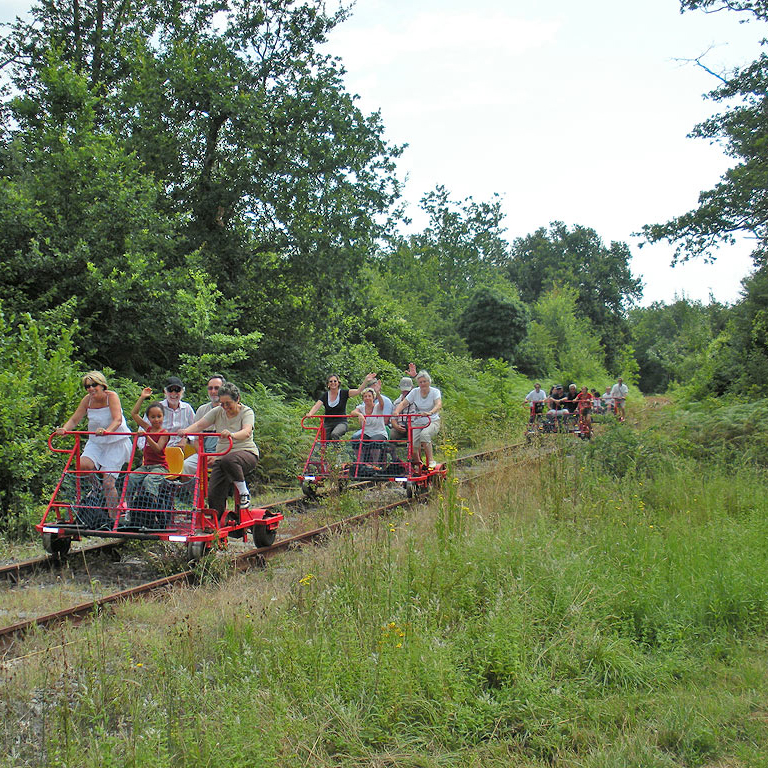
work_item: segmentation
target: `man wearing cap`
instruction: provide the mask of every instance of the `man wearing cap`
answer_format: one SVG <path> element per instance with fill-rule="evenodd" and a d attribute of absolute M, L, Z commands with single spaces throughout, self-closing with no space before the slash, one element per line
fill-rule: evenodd
<path fill-rule="evenodd" d="M 400 379 L 399 389 L 401 394 L 396 399 L 393 404 L 395 409 L 401 402 L 405 401 L 406 403 L 399 417 L 394 417 L 390 424 L 390 440 L 402 441 L 407 439 L 408 421 L 406 414 L 417 412 L 415 406 L 407 402 L 406 397 L 413 388 L 413 383 L 411 377 L 404 377 Z"/>
<path fill-rule="evenodd" d="M 550 409 L 547 414 L 549 417 L 567 415 L 568 411 L 565 405 L 566 396 L 561 385 L 558 384 L 553 387 L 548 398 L 547 399 L 550 406 Z"/>
<path fill-rule="evenodd" d="M 185 389 L 181 379 L 175 376 L 171 376 L 167 379 L 164 387 L 165 399 L 161 401 L 164 411 L 163 430 L 175 434 L 179 429 L 188 427 L 195 422 L 194 410 L 190 404 L 182 400 Z M 186 445 L 187 438 L 173 434 L 169 441 L 167 446 L 182 446 Z"/>

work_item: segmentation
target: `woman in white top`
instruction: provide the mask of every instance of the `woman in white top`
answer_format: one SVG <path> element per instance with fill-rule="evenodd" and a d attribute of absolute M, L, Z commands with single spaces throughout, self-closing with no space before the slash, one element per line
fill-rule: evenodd
<path fill-rule="evenodd" d="M 431 378 L 427 371 L 423 370 L 416 375 L 418 388 L 411 390 L 405 398 L 395 408 L 394 414 L 398 415 L 405 409 L 407 404 L 413 405 L 418 413 L 430 418 L 421 417 L 411 418 L 414 452 L 414 463 L 420 463 L 421 448 L 423 445 L 425 456 L 425 461 L 430 468 L 436 466 L 433 456 L 432 441 L 434 436 L 438 433 L 440 426 L 440 418 L 439 413 L 442 408 L 442 399 L 440 389 L 431 386 Z"/>
<path fill-rule="evenodd" d="M 110 511 L 115 515 L 118 501 L 115 478 L 130 458 L 132 444 L 128 429 L 117 393 L 108 389 L 106 378 L 100 371 L 91 371 L 83 377 L 83 385 L 87 393 L 83 398 L 72 416 L 60 427 L 55 430 L 55 434 L 62 435 L 75 429 L 86 416 L 88 420 L 87 431 L 96 433 L 89 436 L 80 458 L 80 470 L 92 472 L 97 471 L 102 473 L 105 499 Z M 116 432 L 125 434 L 111 434 Z"/>
<path fill-rule="evenodd" d="M 361 429 L 350 441 L 355 459 L 359 458 L 362 463 L 380 461 L 381 455 L 381 446 L 376 443 L 388 441 L 388 435 L 385 424 L 385 416 L 383 412 L 383 402 L 381 394 L 376 392 L 373 387 L 365 387 L 362 391 L 363 403 L 350 413 L 350 417 L 358 417 Z"/>

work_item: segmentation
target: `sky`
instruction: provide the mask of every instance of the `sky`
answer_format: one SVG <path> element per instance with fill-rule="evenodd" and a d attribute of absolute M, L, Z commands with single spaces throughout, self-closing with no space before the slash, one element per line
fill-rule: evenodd
<path fill-rule="evenodd" d="M 737 300 L 741 281 L 752 266 L 748 241 L 720 250 L 715 265 L 694 261 L 670 268 L 673 247 L 663 244 L 638 248 L 641 239 L 633 236 L 646 223 L 662 223 L 695 207 L 700 190 L 712 188 L 732 162 L 718 145 L 686 136 L 698 123 L 723 107 L 703 98 L 719 81 L 689 61 L 701 56 L 711 71 L 724 72 L 753 61 L 760 53 L 759 40 L 768 33 L 765 25 L 739 23 L 744 16 L 733 12 L 680 14 L 678 0 L 550 0 L 546 2 L 501 0 L 358 0 L 350 18 L 332 32 L 325 50 L 341 58 L 347 70 L 346 84 L 366 113 L 380 109 L 390 142 L 409 145 L 399 163 L 400 173 L 407 176 L 405 195 L 416 229 L 425 225 L 418 208 L 419 198 L 440 183 L 457 199 L 489 200 L 495 192 L 502 196 L 509 240 L 558 221 L 592 227 L 607 244 L 614 240 L 627 242 L 633 254 L 631 270 L 645 282 L 643 305 L 683 295 L 706 302 L 711 293 L 719 302 Z"/>
<path fill-rule="evenodd" d="M 695 300 L 737 301 L 741 280 L 751 269 L 749 242 L 721 248 L 713 265 L 697 260 L 671 268 L 672 247 L 664 244 L 639 248 L 640 238 L 633 236 L 644 224 L 664 222 L 695 207 L 699 192 L 712 187 L 732 162 L 718 145 L 686 137 L 696 124 L 723 107 L 702 97 L 719 84 L 715 78 L 689 61 L 700 56 L 711 71 L 724 72 L 753 61 L 761 51 L 758 42 L 768 31 L 764 25 L 739 23 L 745 16 L 732 12 L 679 14 L 679 0 L 472 0 L 357 0 L 350 18 L 332 31 L 324 50 L 343 59 L 348 91 L 357 94 L 363 112 L 380 111 L 389 142 L 408 145 L 397 166 L 407 182 L 403 193 L 416 230 L 426 224 L 417 202 L 438 184 L 446 187 L 454 200 L 488 201 L 496 193 L 502 196 L 508 239 L 523 236 L 554 221 L 594 228 L 606 244 L 621 240 L 631 247 L 633 273 L 644 281 L 643 305 L 684 295 Z M 0 21 L 9 21 L 30 8 L 28 0 L 4 0 Z"/>

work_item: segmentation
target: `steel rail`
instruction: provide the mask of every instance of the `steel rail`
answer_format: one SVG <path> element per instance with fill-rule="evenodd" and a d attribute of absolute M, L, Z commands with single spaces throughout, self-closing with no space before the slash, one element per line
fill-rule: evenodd
<path fill-rule="evenodd" d="M 58 555 L 45 555 L 0 566 L 0 578 L 4 578 L 13 583 L 18 583 L 23 575 L 43 569 L 53 569 L 61 566 L 62 560 Z M 71 550 L 70 556 L 75 556 L 91 554 L 98 554 L 113 550 L 119 547 L 123 542 L 111 541 Z"/>

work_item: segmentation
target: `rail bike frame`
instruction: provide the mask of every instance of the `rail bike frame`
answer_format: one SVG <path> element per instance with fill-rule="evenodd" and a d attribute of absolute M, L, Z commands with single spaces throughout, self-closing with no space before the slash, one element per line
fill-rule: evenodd
<path fill-rule="evenodd" d="M 327 483 L 336 483 L 341 491 L 349 481 L 358 480 L 395 483 L 404 487 L 409 497 L 427 490 L 432 483 L 438 482 L 445 478 L 447 467 L 442 463 L 430 468 L 421 462 L 418 450 L 414 445 L 414 434 L 431 423 L 431 418 L 424 414 L 401 414 L 396 417 L 380 415 L 364 418 L 360 437 L 347 437 L 347 433 L 337 439 L 329 438 L 335 424 L 349 417 L 317 415 L 302 417 L 301 427 L 312 434 L 312 443 L 299 480 L 306 496 L 315 496 L 318 488 Z M 377 423 L 383 420 L 405 420 L 407 431 L 405 439 L 373 439 L 365 437 L 365 424 L 375 419 Z M 418 419 L 427 419 L 426 424 L 413 424 Z"/>
<path fill-rule="evenodd" d="M 196 438 L 197 469 L 195 474 L 185 474 L 181 471 L 154 473 L 131 470 L 112 473 L 83 469 L 81 465 L 82 439 L 97 433 L 84 431 L 71 431 L 61 437 L 74 436 L 74 444 L 68 448 L 54 447 L 52 440 L 58 436 L 54 433 L 47 439 L 50 450 L 66 456 L 64 468 L 41 520 L 35 527 L 42 536 L 45 549 L 53 554 L 65 554 L 71 541 L 89 537 L 135 540 L 161 540 L 187 544 L 190 557 L 197 560 L 216 542 L 225 544 L 230 536 L 247 539 L 249 532 L 258 546 L 268 546 L 274 539 L 282 515 L 260 508 L 238 509 L 239 495 L 235 489 L 234 509 L 227 509 L 221 515 L 206 506 L 209 461 L 227 453 L 233 448 L 231 436 L 226 452 L 205 452 L 203 438 L 220 435 L 211 432 L 190 434 Z M 109 434 L 128 436 L 133 440 L 128 467 L 132 467 L 142 433 L 125 432 Z M 115 489 L 104 490 L 104 474 L 109 474 Z M 146 478 L 153 478 L 152 490 L 145 488 Z M 171 436 L 171 433 L 160 432 L 157 436 Z"/>
<path fill-rule="evenodd" d="M 566 414 L 550 414 L 546 411 L 552 410 L 546 401 L 532 402 L 525 401 L 522 405 L 529 407 L 530 417 L 526 427 L 525 436 L 528 443 L 535 437 L 552 433 L 571 433 L 582 439 L 591 439 L 592 431 L 590 421 L 586 417 L 586 412 L 590 405 L 582 405 L 580 401 L 564 401 L 560 403 L 570 402 L 578 402 L 578 408 L 576 412 L 570 412 Z M 541 405 L 541 410 L 537 410 L 537 405 Z"/>

